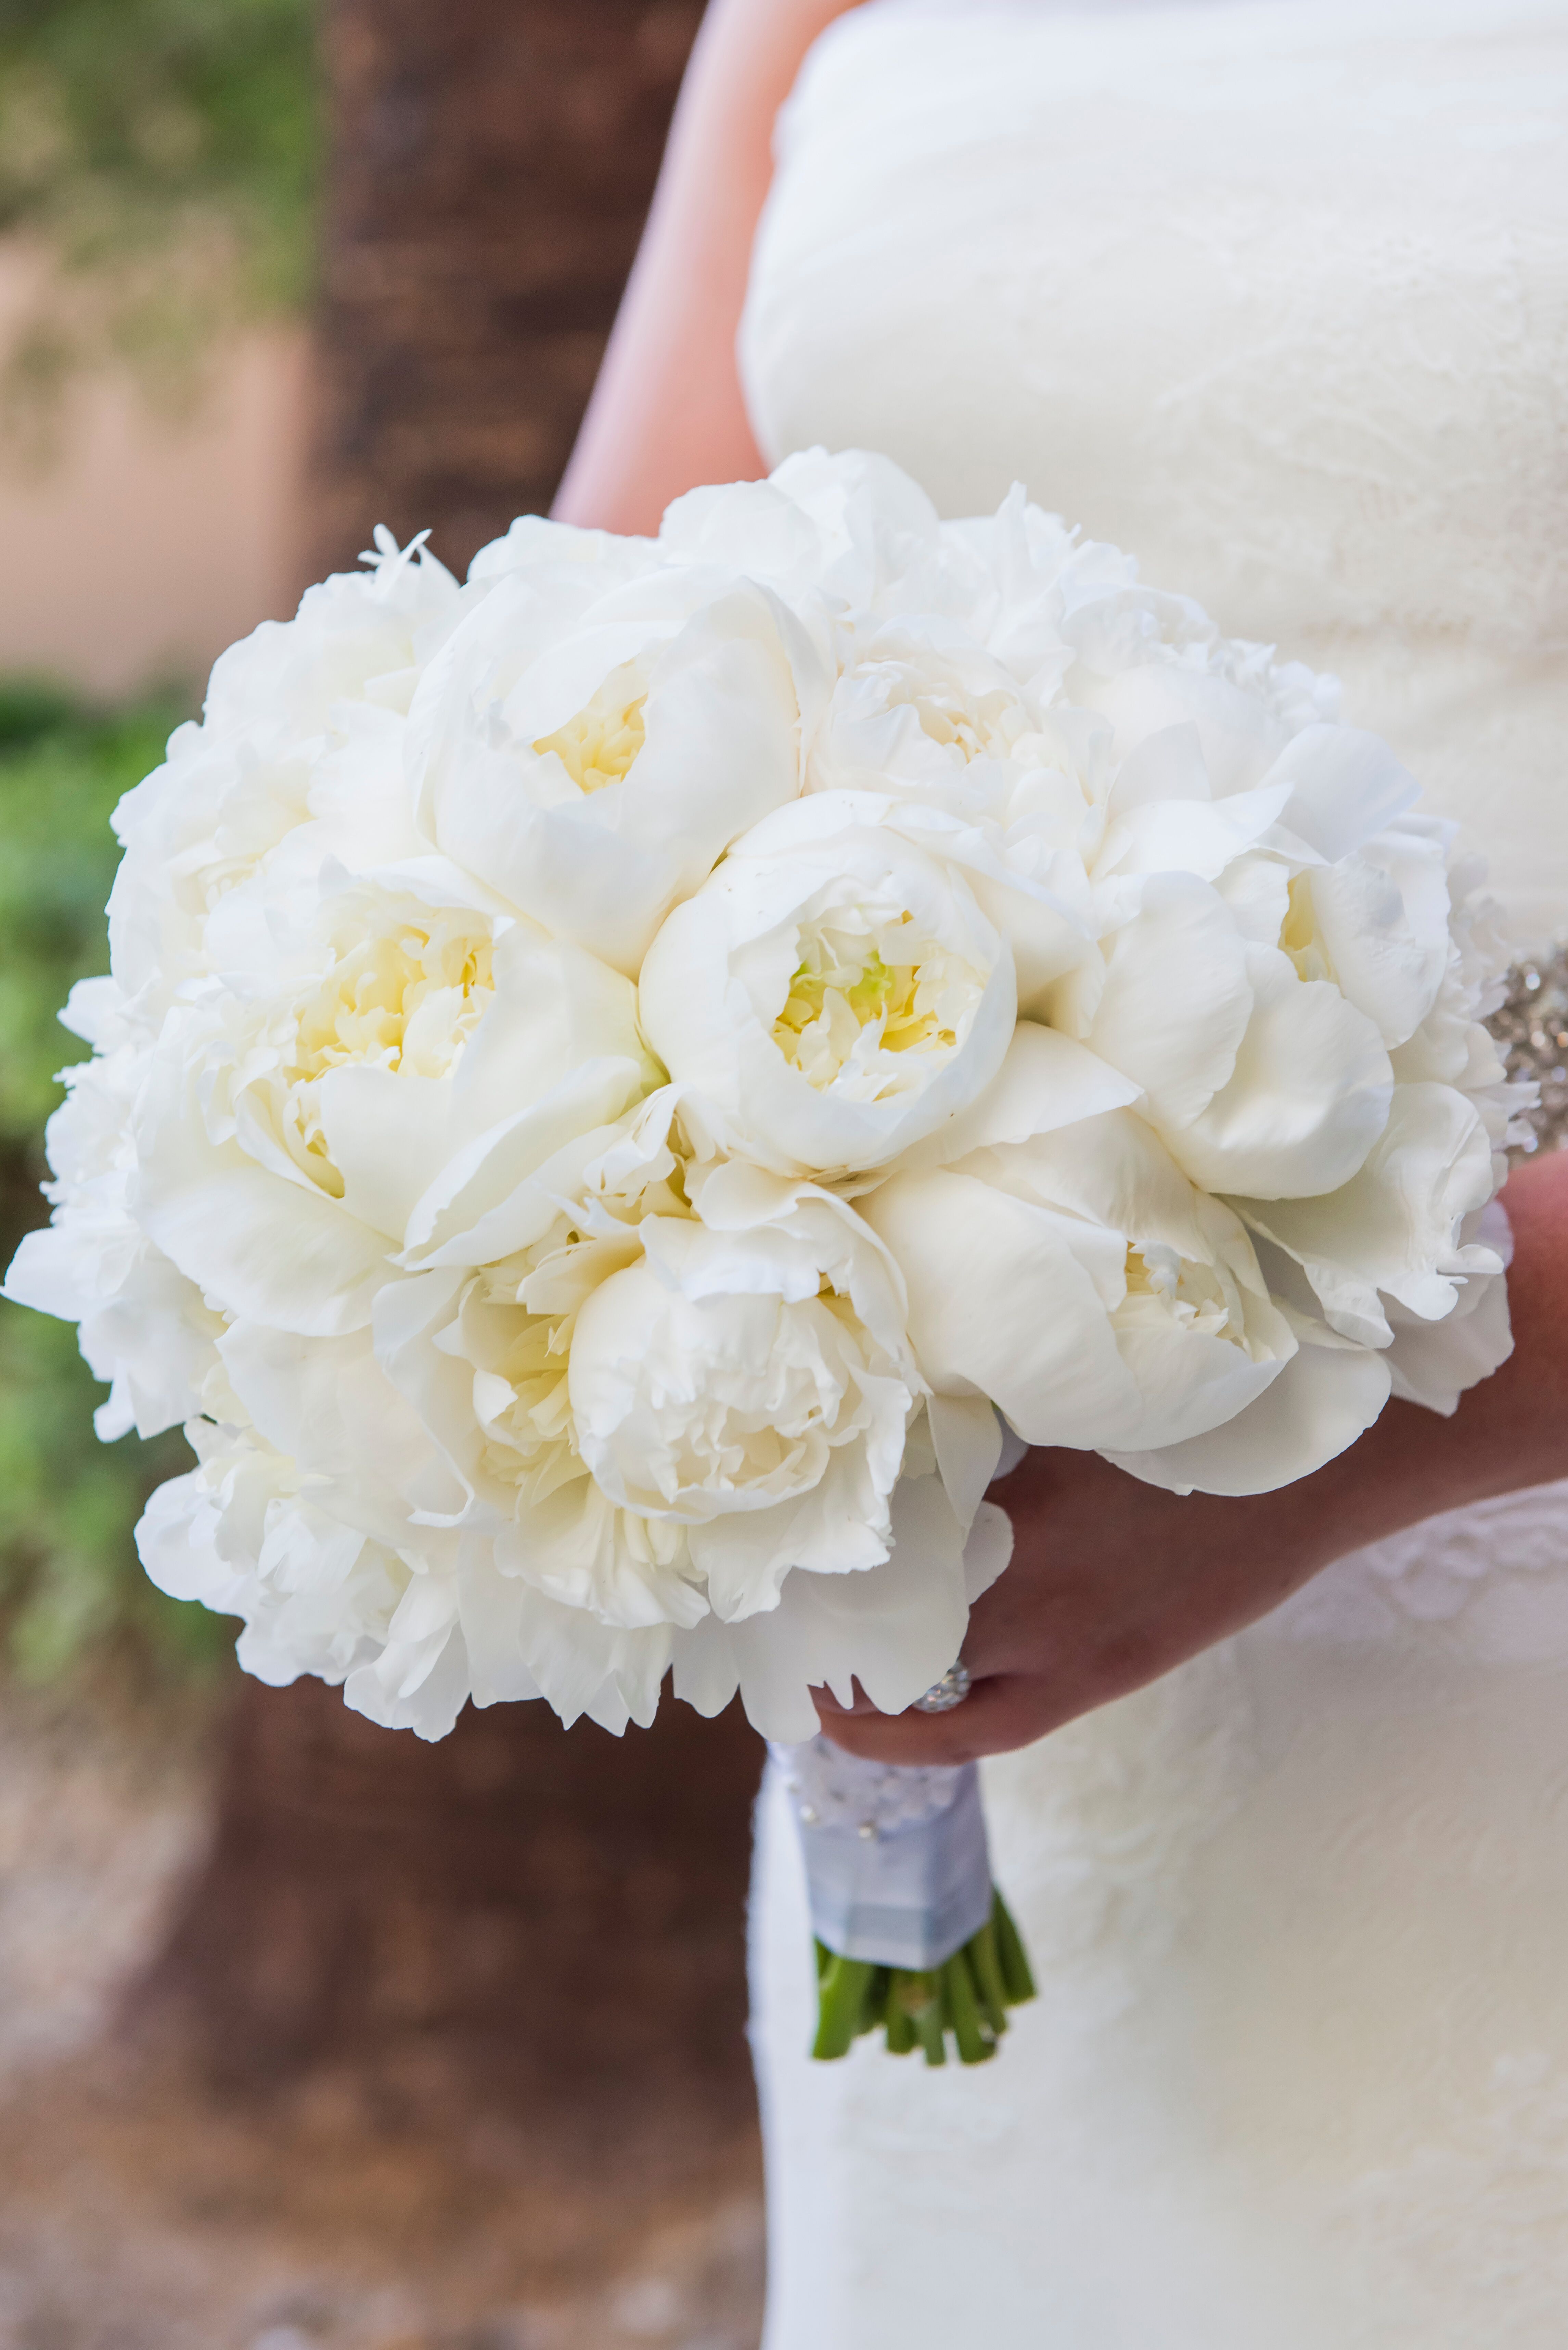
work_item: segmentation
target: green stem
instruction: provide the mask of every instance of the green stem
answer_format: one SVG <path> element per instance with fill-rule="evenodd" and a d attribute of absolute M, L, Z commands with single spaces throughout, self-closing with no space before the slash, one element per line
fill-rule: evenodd
<path fill-rule="evenodd" d="M 857 2037 L 882 2029 L 889 2054 L 907 2054 L 920 2047 L 929 2066 L 948 2062 L 947 2038 L 951 2033 L 961 2064 L 988 2062 L 1007 2025 L 1007 2009 L 1036 1996 L 1034 1984 L 1020 1933 L 999 1892 L 993 1891 L 992 1914 L 975 1936 L 935 1970 L 915 1970 L 845 1959 L 815 1942 L 819 2008 L 814 2057 L 830 2060 L 846 2056 Z"/>
<path fill-rule="evenodd" d="M 939 2066 L 946 2064 L 943 2005 L 940 1977 L 932 1973 L 909 1973 L 902 1971 L 912 2022 L 928 2066 Z"/>
<path fill-rule="evenodd" d="M 947 1961 L 942 1970 L 945 1999 L 961 2063 L 971 2064 L 986 2061 L 995 2054 L 995 2041 L 982 2031 L 970 1966 L 965 1951 L 961 1949 Z"/>
<path fill-rule="evenodd" d="M 876 1970 L 872 1963 L 834 1956 L 820 1981 L 818 2028 L 813 2055 L 827 2061 L 846 2055 L 861 2028 L 861 2018 Z"/>
<path fill-rule="evenodd" d="M 867 1989 L 857 2031 L 857 2037 L 872 2032 L 886 2021 L 893 1970 L 884 1966 L 877 1966 Z"/>
<path fill-rule="evenodd" d="M 1006 2028 L 1007 1994 L 997 1948 L 994 1913 L 967 1948 L 987 2020 L 993 2036 L 998 2038 Z"/>
<path fill-rule="evenodd" d="M 1013 2005 L 1024 2003 L 1036 1996 L 1036 1990 L 1023 1944 L 1018 1929 L 999 1890 L 993 1890 L 993 1918 L 998 1952 L 1008 2003 Z"/>
<path fill-rule="evenodd" d="M 900 2055 L 912 2053 L 918 2043 L 918 2034 L 913 2018 L 902 1994 L 902 1982 L 905 1979 L 895 1973 L 889 1991 L 886 2012 L 886 2045 L 890 2054 Z"/>

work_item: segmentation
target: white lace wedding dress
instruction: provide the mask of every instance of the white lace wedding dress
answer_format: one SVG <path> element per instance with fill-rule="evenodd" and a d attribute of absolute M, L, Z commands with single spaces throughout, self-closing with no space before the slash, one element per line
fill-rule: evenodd
<path fill-rule="evenodd" d="M 770 2160 L 771 2350 L 1563 2350 L 1568 2340 L 1568 1487 L 1441 1520 L 1336 1567 L 1263 1626 L 986 1774 L 997 1870 L 1026 1928 L 1042 1990 L 992 2067 L 930 2074 L 864 2043 L 843 2064 L 810 2065 L 811 1959 L 792 1823 L 763 1818 L 753 1931 L 756 2040 Z M 1524 943 L 1547 941 L 1568 905 L 1568 0 L 1181 0 L 1074 9 L 871 0 L 816 45 L 781 127 L 781 169 L 758 244 L 741 355 L 756 427 L 771 458 L 814 442 L 888 451 L 952 515 L 993 505 L 1012 480 L 1207 604 L 1221 625 L 1340 672 L 1348 718 L 1384 731 L 1485 847 Z"/>

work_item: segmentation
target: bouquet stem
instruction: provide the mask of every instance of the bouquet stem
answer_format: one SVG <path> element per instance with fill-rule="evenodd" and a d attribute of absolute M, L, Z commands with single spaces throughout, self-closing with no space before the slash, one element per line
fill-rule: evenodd
<path fill-rule="evenodd" d="M 1035 1988 L 1021 1937 L 999 1891 L 992 1889 L 992 1915 L 971 1939 L 939 1966 L 923 1971 L 840 1956 L 817 1940 L 818 2022 L 812 2054 L 827 2061 L 846 2056 L 856 2039 L 882 2028 L 888 2053 L 902 2055 L 922 2048 L 928 2066 L 945 2064 L 950 2033 L 961 2064 L 989 2061 L 1007 2026 L 1007 2010 L 1034 1997 Z"/>
<path fill-rule="evenodd" d="M 818 2011 L 812 2054 L 822 2061 L 844 2058 L 858 2038 L 881 2030 L 890 2054 L 923 2052 L 928 2066 L 948 2063 L 950 2041 L 962 2065 L 989 2061 L 1008 2027 L 1008 2011 L 1036 1995 L 1020 1932 L 992 1879 L 978 1771 L 974 1765 L 898 1766 L 852 1756 L 820 1733 L 814 1741 L 770 1748 L 770 1771 L 795 1817 L 815 1947 Z"/>

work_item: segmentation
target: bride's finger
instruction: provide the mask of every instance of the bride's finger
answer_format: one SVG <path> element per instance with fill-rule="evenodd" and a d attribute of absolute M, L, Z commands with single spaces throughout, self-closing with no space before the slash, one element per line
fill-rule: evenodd
<path fill-rule="evenodd" d="M 813 1692 L 823 1731 L 848 1752 L 895 1764 L 958 1764 L 1032 1742 L 1042 1731 L 1040 1695 L 1030 1676 L 1003 1674 L 975 1681 L 965 1702 L 944 1714 L 925 1714 L 912 1709 L 894 1717 L 866 1709 L 842 1710 L 825 1690 Z"/>

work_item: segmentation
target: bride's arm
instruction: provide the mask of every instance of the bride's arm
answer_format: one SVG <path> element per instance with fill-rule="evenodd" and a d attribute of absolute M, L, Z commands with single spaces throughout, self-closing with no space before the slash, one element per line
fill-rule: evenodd
<path fill-rule="evenodd" d="M 771 179 L 774 121 L 812 41 L 853 0 L 711 0 L 681 91 L 649 223 L 576 448 L 558 493 L 555 512 L 564 521 L 623 532 L 653 533 L 667 503 L 698 484 L 756 477 L 767 471 L 751 436 L 733 353 L 755 227 Z"/>
<path fill-rule="evenodd" d="M 1075 1716 L 1141 1685 L 1267 1613 L 1336 1557 L 1441 1512 L 1568 1475 L 1568 1151 L 1529 1161 L 1511 1177 L 1504 1195 L 1517 1243 L 1510 1289 L 1516 1348 L 1502 1369 L 1465 1396 L 1454 1419 L 1393 1402 L 1366 1437 L 1316 1474 L 1272 1494 L 1239 1500 L 1172 1494 L 1143 1484 L 1090 1454 L 1039 1451 L 994 1491 L 1015 1522 L 1013 1564 L 975 1609 L 963 1652 L 976 1680 L 970 1700 L 949 1715 L 881 1717 L 867 1708 L 850 1717 L 819 1696 L 825 1725 L 846 1748 L 898 1762 L 956 1761 L 1025 1744 Z"/>

